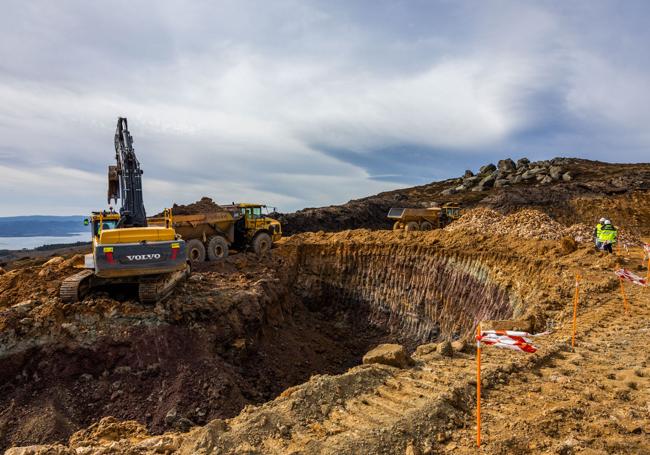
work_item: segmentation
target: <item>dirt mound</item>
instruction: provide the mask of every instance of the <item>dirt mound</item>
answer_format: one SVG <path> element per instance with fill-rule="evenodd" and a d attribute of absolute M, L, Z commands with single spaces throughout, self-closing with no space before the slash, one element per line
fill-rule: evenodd
<path fill-rule="evenodd" d="M 172 207 L 172 215 L 190 215 L 202 213 L 211 213 L 224 211 L 224 208 L 217 204 L 209 197 L 202 197 L 201 199 L 193 203 L 185 205 L 181 205 L 174 203 Z M 163 212 L 156 215 L 156 217 L 163 216 Z"/>

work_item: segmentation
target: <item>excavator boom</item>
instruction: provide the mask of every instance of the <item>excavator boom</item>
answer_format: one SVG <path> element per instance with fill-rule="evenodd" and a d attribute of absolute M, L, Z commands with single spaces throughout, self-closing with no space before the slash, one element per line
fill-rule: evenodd
<path fill-rule="evenodd" d="M 121 217 L 117 227 L 147 227 L 147 221 L 142 192 L 142 171 L 133 147 L 133 139 L 128 129 L 127 119 L 120 117 L 118 120 L 114 139 L 117 164 L 108 167 L 108 202 L 121 200 L 121 207 L 119 212 Z"/>

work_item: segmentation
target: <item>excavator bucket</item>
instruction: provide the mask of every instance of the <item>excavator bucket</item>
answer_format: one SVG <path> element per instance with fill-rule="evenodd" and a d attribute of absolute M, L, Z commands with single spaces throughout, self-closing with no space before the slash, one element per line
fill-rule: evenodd
<path fill-rule="evenodd" d="M 113 199 L 116 203 L 119 196 L 119 179 L 117 166 L 113 165 L 109 165 L 108 170 L 108 195 L 107 193 L 108 200 L 109 205 Z"/>

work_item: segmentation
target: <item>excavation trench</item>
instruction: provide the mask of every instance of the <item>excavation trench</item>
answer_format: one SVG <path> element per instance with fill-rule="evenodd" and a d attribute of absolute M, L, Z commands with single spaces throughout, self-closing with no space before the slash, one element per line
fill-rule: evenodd
<path fill-rule="evenodd" d="M 17 329 L 3 334 L 0 364 L 0 446 L 5 447 L 65 440 L 73 432 L 109 415 L 142 422 L 155 434 L 171 429 L 183 430 L 219 418 L 235 417 L 245 405 L 266 402 L 288 387 L 306 381 L 312 374 L 338 374 L 359 363 L 362 355 L 379 342 L 400 342 L 413 349 L 419 343 L 468 336 L 479 319 L 498 319 L 512 316 L 520 297 L 494 280 L 494 267 L 477 255 L 439 252 L 433 247 L 349 244 L 306 244 L 287 248 L 267 266 L 261 276 L 232 263 L 203 269 L 167 302 L 145 310 L 131 302 L 119 302 L 102 295 L 75 306 L 57 307 L 46 316 L 32 317 L 32 328 L 16 320 Z"/>

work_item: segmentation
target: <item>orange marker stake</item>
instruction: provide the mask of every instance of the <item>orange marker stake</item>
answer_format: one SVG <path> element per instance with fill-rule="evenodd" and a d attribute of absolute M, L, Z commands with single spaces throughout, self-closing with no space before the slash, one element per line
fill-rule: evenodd
<path fill-rule="evenodd" d="M 477 367 L 477 384 L 476 389 L 477 397 L 476 401 L 477 407 L 476 416 L 477 414 L 477 447 L 480 447 L 481 443 L 481 346 L 480 341 L 477 340 L 477 351 L 476 355 Z M 480 328 L 480 322 L 477 326 L 477 336 L 480 336 L 481 331 Z"/>
<path fill-rule="evenodd" d="M 628 301 L 624 287 L 624 282 L 623 278 L 620 278 L 620 288 L 624 303 L 624 305 L 625 313 L 628 314 L 629 313 L 628 306 Z"/>
<path fill-rule="evenodd" d="M 576 274 L 575 279 L 575 284 L 574 301 L 573 324 L 572 345 L 572 349 L 576 348 L 575 347 L 575 340 L 577 320 L 577 310 L 579 298 L 579 283 L 581 279 L 580 274 Z"/>

